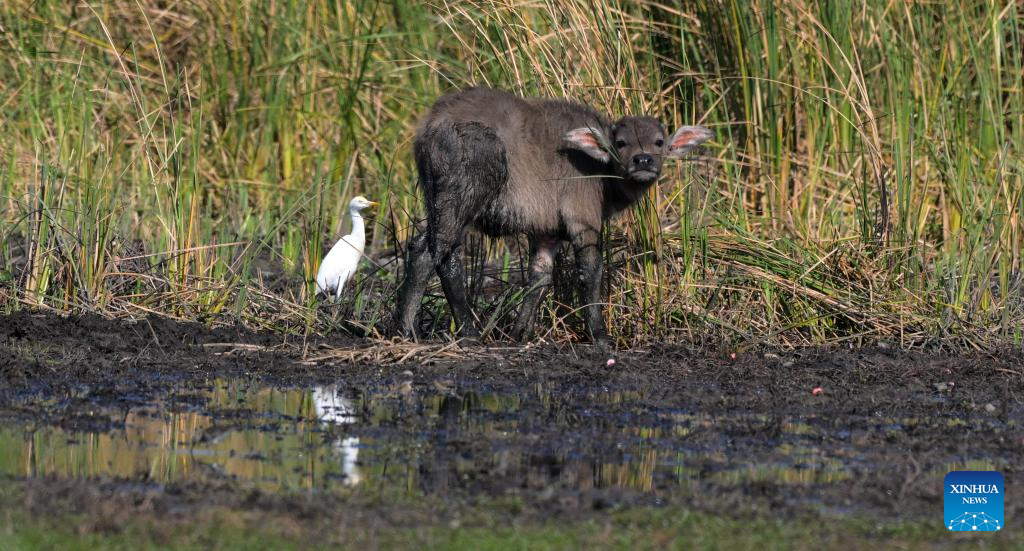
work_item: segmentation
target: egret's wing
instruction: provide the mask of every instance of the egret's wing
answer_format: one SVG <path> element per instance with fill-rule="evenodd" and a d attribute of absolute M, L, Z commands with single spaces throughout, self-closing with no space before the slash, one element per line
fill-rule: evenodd
<path fill-rule="evenodd" d="M 344 286 L 357 270 L 359 262 L 362 256 L 362 249 L 361 244 L 351 235 L 347 235 L 340 240 L 338 245 L 339 251 L 338 255 L 339 263 L 338 285 L 339 289 Z"/>
<path fill-rule="evenodd" d="M 351 261 L 350 257 L 354 249 L 350 241 L 346 241 L 349 235 L 335 242 L 321 263 L 316 279 L 318 291 L 328 293 L 335 291 L 339 285 L 339 280 L 342 285 L 349 276 L 345 272 L 350 270 Z"/>
<path fill-rule="evenodd" d="M 339 293 L 350 278 L 355 272 L 362 254 L 363 241 L 350 234 L 343 237 L 336 242 L 321 263 L 316 279 L 318 292 L 326 293 Z"/>
<path fill-rule="evenodd" d="M 316 276 L 316 289 L 318 293 L 327 293 L 331 291 L 331 280 L 333 279 L 331 276 L 334 271 L 333 267 L 329 261 L 329 258 L 325 258 L 321 263 Z"/>
<path fill-rule="evenodd" d="M 340 251 L 339 245 L 343 243 L 339 240 L 331 249 L 322 261 L 318 270 L 316 278 L 317 292 L 328 293 L 334 290 L 333 283 L 337 279 L 338 267 L 338 254 Z"/>

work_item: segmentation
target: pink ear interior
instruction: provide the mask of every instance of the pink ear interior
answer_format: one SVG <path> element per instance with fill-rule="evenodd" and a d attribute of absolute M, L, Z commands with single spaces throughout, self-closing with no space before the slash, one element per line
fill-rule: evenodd
<path fill-rule="evenodd" d="M 700 136 L 698 132 L 691 130 L 680 132 L 674 137 L 673 141 L 670 145 L 669 149 L 680 149 L 700 142 Z"/>
<path fill-rule="evenodd" d="M 570 138 L 577 144 L 582 147 L 600 148 L 595 136 L 592 132 L 581 130 L 570 132 Z"/>
<path fill-rule="evenodd" d="M 604 139 L 600 130 L 589 128 L 578 128 L 570 131 L 565 134 L 564 139 L 575 148 L 585 153 L 591 157 L 601 162 L 606 163 L 609 161 L 610 157 L 607 151 L 601 145 Z"/>
<path fill-rule="evenodd" d="M 673 135 L 670 143 L 667 149 L 670 156 L 679 157 L 711 138 L 714 137 L 714 133 L 705 127 L 701 126 L 682 126 Z"/>

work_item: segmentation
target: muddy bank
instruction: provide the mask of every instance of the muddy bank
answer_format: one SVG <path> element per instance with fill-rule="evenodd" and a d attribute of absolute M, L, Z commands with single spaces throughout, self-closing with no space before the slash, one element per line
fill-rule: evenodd
<path fill-rule="evenodd" d="M 99 528 L 126 515 L 189 517 L 211 507 L 287 515 L 302 521 L 413 525 L 464 520 L 496 510 L 524 521 L 587 516 L 634 507 L 685 507 L 722 515 L 750 514 L 776 518 L 865 516 L 883 521 L 940 517 L 942 476 L 952 469 L 998 469 L 1007 478 L 1007 518 L 1016 518 L 1023 493 L 1013 481 L 1024 463 L 1024 359 L 1014 354 L 959 356 L 878 349 L 717 354 L 673 346 L 610 352 L 586 346 L 476 347 L 461 349 L 456 345 L 376 342 L 348 338 L 310 339 L 150 319 L 127 324 L 91 316 L 68 318 L 20 313 L 0 319 L 0 442 L 0 473 L 32 514 L 86 511 Z"/>
<path fill-rule="evenodd" d="M 778 406 L 846 403 L 850 414 L 865 406 L 884 407 L 927 397 L 941 397 L 947 413 L 971 411 L 978 402 L 1020 403 L 1024 387 L 1024 355 L 1011 349 L 1001 353 L 954 354 L 946 352 L 906 352 L 890 348 L 763 351 L 734 355 L 729 351 L 694 350 L 680 345 L 657 345 L 634 350 L 606 351 L 584 344 L 574 346 L 532 345 L 524 347 L 501 343 L 490 346 L 464 346 L 455 343 L 397 344 L 345 336 L 321 337 L 288 336 L 236 327 L 207 328 L 199 323 L 178 322 L 154 316 L 134 321 L 115 321 L 92 315 L 69 317 L 21 312 L 0 318 L 0 387 L 4 392 L 60 388 L 64 385 L 204 377 L 260 377 L 273 384 L 298 385 L 346 380 L 383 383 L 408 370 L 414 383 L 422 384 L 442 376 L 457 376 L 491 385 L 554 381 L 582 386 L 607 385 L 648 388 L 670 395 L 681 391 L 680 400 L 721 401 L 725 404 Z M 713 387 L 714 392 L 686 392 L 694 384 Z M 809 390 L 821 386 L 823 393 L 812 397 Z"/>

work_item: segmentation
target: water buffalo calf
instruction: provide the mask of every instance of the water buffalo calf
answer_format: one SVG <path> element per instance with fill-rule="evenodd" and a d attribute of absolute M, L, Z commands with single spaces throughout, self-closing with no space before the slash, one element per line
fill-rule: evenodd
<path fill-rule="evenodd" d="M 591 340 L 606 340 L 607 332 L 602 318 L 600 289 L 603 270 L 600 242 L 603 221 L 637 202 L 660 176 L 664 156 L 680 157 L 714 135 L 702 126 L 682 126 L 669 136 L 660 122 L 650 117 L 626 116 L 613 123 L 589 106 L 565 100 L 523 98 L 497 90 L 476 88 L 450 93 L 438 99 L 420 125 L 414 143 L 416 165 L 427 211 L 427 231 L 411 239 L 407 248 L 406 276 L 399 290 L 395 327 L 401 333 L 413 337 L 415 317 L 430 273 L 436 269 L 455 321 L 464 336 L 478 335 L 466 294 L 461 241 L 470 226 L 492 237 L 527 234 L 531 247 L 529 289 L 514 327 L 516 339 L 530 337 L 535 310 L 550 285 L 554 257 L 562 241 L 570 241 L 575 251 L 582 285 L 586 328 Z"/>

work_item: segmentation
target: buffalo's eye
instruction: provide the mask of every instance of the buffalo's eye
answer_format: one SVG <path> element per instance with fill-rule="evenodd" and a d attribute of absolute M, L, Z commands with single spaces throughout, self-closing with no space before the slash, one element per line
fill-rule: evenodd
<path fill-rule="evenodd" d="M 664 145 L 664 140 L 660 139 L 657 139 L 655 142 L 655 146 L 660 148 L 661 147 Z"/>
<path fill-rule="evenodd" d="M 626 146 L 627 145 L 625 140 L 621 139 L 617 139 L 614 145 L 618 148 L 622 148 Z"/>

